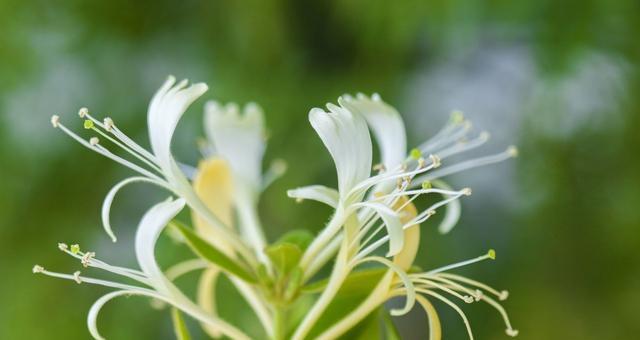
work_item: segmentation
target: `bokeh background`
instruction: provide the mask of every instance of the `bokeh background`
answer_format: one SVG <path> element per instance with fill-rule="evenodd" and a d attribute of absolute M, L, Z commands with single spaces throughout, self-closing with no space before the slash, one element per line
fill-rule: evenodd
<path fill-rule="evenodd" d="M 83 132 L 76 111 L 85 105 L 99 116 L 109 115 L 137 141 L 146 141 L 145 113 L 149 98 L 169 73 L 211 85 L 205 97 L 226 101 L 256 101 L 265 108 L 270 134 L 267 161 L 279 157 L 289 162 L 289 173 L 265 192 L 260 208 L 271 239 L 295 227 L 319 229 L 330 211 L 312 203 L 297 205 L 285 197 L 285 189 L 311 183 L 333 183 L 333 164 L 307 122 L 307 111 L 347 92 L 377 92 L 398 108 L 406 120 L 412 146 L 436 132 L 453 109 L 462 109 L 479 129 L 491 130 L 494 139 L 476 155 L 498 152 L 511 143 L 520 146 L 520 158 L 451 177 L 455 187 L 472 186 L 475 194 L 463 201 L 463 219 L 451 234 L 440 236 L 432 225 L 425 225 L 419 263 L 426 269 L 475 256 L 495 247 L 499 259 L 459 270 L 512 293 L 505 304 L 522 339 L 632 339 L 640 333 L 640 255 L 640 95 L 640 3 L 633 0 L 539 1 L 381 1 L 375 0 L 277 1 L 87 1 L 1 0 L 0 13 L 0 339 L 88 339 L 85 321 L 87 309 L 105 289 L 30 274 L 33 263 L 64 272 L 75 272 L 79 264 L 57 251 L 57 241 L 77 242 L 113 262 L 134 264 L 130 238 L 142 212 L 164 194 L 140 185 L 127 188 L 114 207 L 114 224 L 123 241 L 113 245 L 101 229 L 99 215 L 100 202 L 112 184 L 130 173 L 84 148 L 50 127 L 49 115 L 60 114 L 67 125 Z M 104 309 L 98 326 L 111 339 L 172 339 L 169 312 L 153 310 L 146 300 L 133 298 L 114 301 Z M 197 163 L 203 99 L 190 108 L 175 137 L 174 150 L 182 162 Z M 506 339 L 499 316 L 489 307 L 476 304 L 465 306 L 478 339 Z M 424 316 L 417 311 L 396 321 L 407 340 L 425 337 Z M 437 305 L 443 316 L 445 339 L 462 339 L 465 335 L 461 321 L 445 306 Z M 163 238 L 157 251 L 164 262 L 187 256 L 187 252 Z M 249 329 L 254 324 L 235 311 L 238 322 Z M 225 309 L 239 305 L 231 300 Z"/>

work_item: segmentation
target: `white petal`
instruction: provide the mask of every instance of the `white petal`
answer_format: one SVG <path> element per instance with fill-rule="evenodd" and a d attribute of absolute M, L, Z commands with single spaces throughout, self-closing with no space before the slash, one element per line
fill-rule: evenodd
<path fill-rule="evenodd" d="M 152 179 L 145 177 L 131 177 L 123 180 L 115 185 L 108 193 L 105 198 L 103 202 L 101 213 L 102 220 L 103 226 L 106 232 L 111 238 L 114 243 L 117 239 L 111 227 L 110 222 L 110 209 L 116 194 L 125 186 L 132 183 L 139 182 L 147 182 L 162 186 L 164 186 L 156 181 Z"/>
<path fill-rule="evenodd" d="M 224 107 L 213 101 L 206 103 L 204 121 L 206 135 L 213 147 L 216 154 L 228 161 L 238 182 L 249 184 L 252 190 L 258 192 L 261 186 L 262 160 L 265 149 L 265 134 L 264 119 L 262 109 L 256 104 L 250 103 L 245 106 L 244 111 L 241 115 L 236 104 L 229 104 Z"/>
<path fill-rule="evenodd" d="M 346 108 L 327 103 L 328 112 L 318 108 L 312 109 L 309 114 L 309 119 L 311 124 L 320 137 L 333 158 L 337 170 L 339 191 L 341 195 L 346 195 L 356 184 L 369 177 L 371 168 L 372 149 L 370 136 L 365 121 L 360 114 L 351 112 Z"/>
<path fill-rule="evenodd" d="M 336 209 L 339 199 L 339 193 L 335 189 L 319 185 L 310 186 L 293 189 L 287 191 L 287 195 L 292 198 L 301 199 L 305 199 L 314 200 L 319 202 L 324 203 Z"/>
<path fill-rule="evenodd" d="M 356 99 L 348 96 L 343 97 L 344 106 L 352 111 L 359 112 L 366 120 L 376 139 L 380 149 L 382 162 L 387 169 L 392 169 L 402 163 L 406 156 L 406 136 L 405 127 L 401 117 L 397 110 L 381 100 L 379 96 L 375 95 L 370 98 L 363 95 L 358 95 Z"/>
<path fill-rule="evenodd" d="M 151 291 L 141 290 L 119 290 L 104 295 L 94 302 L 89 311 L 87 318 L 87 325 L 90 333 L 94 339 L 99 340 L 106 340 L 99 333 L 97 327 L 97 318 L 100 311 L 105 304 L 111 300 L 117 297 L 127 295 L 127 296 L 134 295 L 143 295 L 159 299 L 164 299 L 159 295 Z"/>
<path fill-rule="evenodd" d="M 155 205 L 144 215 L 138 227 L 135 239 L 135 249 L 136 255 L 139 265 L 144 273 L 157 282 L 164 282 L 165 278 L 155 259 L 155 244 L 161 232 L 171 219 L 172 219 L 181 211 L 185 204 L 184 198 L 173 201 L 166 201 Z"/>
<path fill-rule="evenodd" d="M 203 83 L 199 83 L 186 87 L 188 81 L 184 80 L 175 86 L 173 86 L 176 78 L 170 77 L 156 93 L 152 99 L 148 111 L 148 125 L 150 141 L 153 152 L 164 171 L 169 172 L 173 171 L 171 164 L 173 161 L 170 148 L 171 140 L 179 120 L 190 104 L 202 95 L 208 89 L 207 85 Z"/>
<path fill-rule="evenodd" d="M 373 209 L 379 216 L 380 216 L 384 223 L 389 237 L 389 249 L 386 256 L 394 256 L 400 252 L 404 245 L 404 234 L 403 225 L 397 213 L 382 203 L 361 203 L 356 205 L 366 207 Z"/>
<path fill-rule="evenodd" d="M 443 219 L 438 227 L 438 231 L 443 234 L 445 234 L 452 230 L 459 220 L 461 213 L 461 203 L 459 199 L 450 201 L 446 206 L 445 214 Z M 448 190 L 453 190 L 450 186 L 444 182 L 440 180 L 436 180 L 432 181 L 433 187 L 436 187 Z"/>

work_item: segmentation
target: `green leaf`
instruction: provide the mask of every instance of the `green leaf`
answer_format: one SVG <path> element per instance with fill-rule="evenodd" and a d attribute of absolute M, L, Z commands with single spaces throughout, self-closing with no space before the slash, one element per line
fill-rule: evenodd
<path fill-rule="evenodd" d="M 303 252 L 307 248 L 314 239 L 314 235 L 310 232 L 306 230 L 301 229 L 297 230 L 293 230 L 286 233 L 276 242 L 276 244 L 282 242 L 291 243 L 297 245 Z"/>
<path fill-rule="evenodd" d="M 308 336 L 309 338 L 313 338 L 346 316 L 359 306 L 372 292 L 388 270 L 385 268 L 372 268 L 358 271 L 351 273 L 340 288 L 336 295 L 325 311 L 313 327 Z M 315 283 L 313 289 L 323 291 L 325 284 Z M 309 285 L 302 291 L 309 292 Z"/>
<path fill-rule="evenodd" d="M 353 272 L 349 275 L 341 287 L 340 292 L 350 293 L 351 292 L 358 292 L 366 288 L 374 289 L 375 285 L 382 277 L 387 270 L 386 268 L 373 268 L 371 269 L 366 269 Z M 307 285 L 301 289 L 303 293 L 319 293 L 323 291 L 328 282 L 328 278 L 326 279 L 320 280 Z"/>
<path fill-rule="evenodd" d="M 343 335 L 338 338 L 341 340 L 366 340 L 383 339 L 382 334 L 380 327 L 380 311 L 376 310 L 368 315 L 368 316 Z"/>
<path fill-rule="evenodd" d="M 228 274 L 233 275 L 241 279 L 250 283 L 256 283 L 257 281 L 256 277 L 235 260 L 228 257 L 210 243 L 200 237 L 194 231 L 178 221 L 174 220 L 171 224 L 174 227 L 182 234 L 190 248 L 200 257 L 214 264 L 219 267 Z"/>
<path fill-rule="evenodd" d="M 179 310 L 175 308 L 172 308 L 172 316 L 174 331 L 178 340 L 190 340 L 191 338 L 190 334 L 182 316 Z"/>
<path fill-rule="evenodd" d="M 295 244 L 287 242 L 279 242 L 269 246 L 265 250 L 265 252 L 281 276 L 286 276 L 292 269 L 296 267 L 302 257 L 303 251 Z"/>

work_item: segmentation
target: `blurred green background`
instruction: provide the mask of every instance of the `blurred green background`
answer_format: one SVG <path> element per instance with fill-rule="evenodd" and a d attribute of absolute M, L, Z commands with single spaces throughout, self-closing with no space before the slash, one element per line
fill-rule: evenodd
<path fill-rule="evenodd" d="M 287 188 L 314 183 L 333 184 L 333 165 L 307 121 L 307 111 L 348 92 L 380 92 L 406 119 L 411 146 L 438 131 L 452 109 L 462 109 L 478 128 L 491 131 L 495 139 L 477 155 L 497 152 L 510 143 L 520 146 L 519 159 L 451 177 L 456 187 L 472 186 L 475 194 L 463 201 L 463 219 L 452 233 L 440 237 L 432 224 L 425 225 L 419 264 L 428 268 L 470 258 L 495 247 L 499 259 L 459 271 L 512 292 L 505 304 L 522 339 L 632 339 L 640 333 L 640 257 L 640 95 L 640 2 L 632 0 L 584 1 L 381 1 L 375 0 L 277 1 L 35 1 L 1 0 L 0 5 L 0 323 L 0 339 L 88 339 L 85 320 L 89 305 L 107 290 L 30 274 L 35 262 L 53 270 L 74 272 L 79 264 L 57 251 L 56 242 L 77 242 L 112 262 L 134 265 L 130 238 L 143 211 L 164 195 L 145 186 L 126 188 L 114 206 L 113 220 L 122 241 L 113 245 L 102 230 L 99 217 L 100 202 L 112 184 L 130 173 L 80 146 L 50 127 L 49 115 L 60 114 L 67 125 L 83 133 L 76 111 L 85 105 L 99 116 L 110 115 L 123 130 L 146 145 L 145 109 L 151 96 L 168 74 L 210 84 L 206 99 L 259 103 L 265 108 L 270 135 L 267 161 L 279 156 L 289 162 L 289 173 L 266 191 L 260 207 L 271 240 L 291 228 L 320 228 L 331 211 L 310 202 L 298 206 L 284 196 Z M 98 326 L 110 339 L 172 339 L 169 312 L 155 310 L 142 298 L 116 300 L 103 310 Z M 174 150 L 181 161 L 196 164 L 196 139 L 203 136 L 201 122 L 203 99 L 190 108 L 175 137 Z M 488 305 L 464 305 L 478 339 L 506 339 L 499 316 Z M 425 337 L 425 318 L 418 310 L 396 321 L 407 340 Z M 436 305 L 443 315 L 444 339 L 462 339 L 465 335 L 461 321 L 446 306 Z M 189 254 L 164 238 L 159 245 L 159 256 L 166 264 Z M 255 325 L 236 311 L 246 329 Z"/>

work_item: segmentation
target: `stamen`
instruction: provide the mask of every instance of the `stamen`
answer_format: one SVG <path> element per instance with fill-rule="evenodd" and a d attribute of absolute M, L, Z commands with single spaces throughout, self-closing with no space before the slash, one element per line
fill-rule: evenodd
<path fill-rule="evenodd" d="M 451 112 L 451 116 L 450 118 L 452 123 L 455 124 L 459 124 L 463 122 L 464 120 L 464 114 L 462 111 L 458 110 L 454 110 Z"/>
<path fill-rule="evenodd" d="M 482 157 L 466 161 L 460 162 L 460 163 L 443 168 L 420 177 L 421 180 L 431 180 L 446 176 L 455 173 L 478 167 L 500 162 L 517 155 L 517 149 L 511 145 L 508 149 L 501 153 L 489 156 Z"/>
<path fill-rule="evenodd" d="M 429 157 L 433 165 L 433 167 L 434 169 L 439 167 L 441 164 L 441 158 L 436 155 L 430 154 Z"/>
<path fill-rule="evenodd" d="M 87 252 L 82 256 L 81 261 L 82 265 L 85 267 L 89 267 L 91 261 L 95 256 L 96 255 L 95 252 Z"/>
<path fill-rule="evenodd" d="M 83 108 L 79 109 L 78 114 L 80 118 L 84 118 L 89 114 L 89 110 L 85 107 L 81 107 Z"/>
<path fill-rule="evenodd" d="M 34 268 L 33 266 L 32 271 L 34 274 L 39 273 L 43 273 L 45 269 L 42 266 L 38 265 L 34 265 Z"/>
<path fill-rule="evenodd" d="M 491 252 L 491 249 L 487 254 L 468 260 L 467 260 L 452 264 L 432 270 L 426 273 L 429 274 L 434 274 L 446 271 L 468 265 L 488 259 L 495 259 L 495 251 Z"/>
<path fill-rule="evenodd" d="M 460 282 L 462 282 L 474 286 L 484 290 L 496 296 L 501 300 L 505 300 L 509 294 L 507 290 L 499 291 L 483 283 L 470 279 L 466 277 L 455 274 L 449 273 L 444 273 L 444 272 L 437 275 L 443 277 Z"/>
<path fill-rule="evenodd" d="M 416 160 L 420 159 L 422 155 L 421 151 L 417 148 L 415 148 L 410 151 L 410 157 Z"/>
<path fill-rule="evenodd" d="M 82 282 L 82 280 L 80 276 L 81 272 L 79 271 L 77 271 L 73 273 L 73 277 L 75 281 L 79 284 L 83 283 Z"/>
<path fill-rule="evenodd" d="M 99 144 L 99 138 L 97 137 L 91 137 L 89 141 L 89 144 L 93 146 L 95 146 Z"/>
<path fill-rule="evenodd" d="M 59 124 L 60 117 L 57 115 L 52 115 L 51 118 L 51 123 L 54 128 L 57 128 Z"/>
<path fill-rule="evenodd" d="M 68 245 L 64 243 L 58 243 L 58 248 L 62 251 L 64 251 L 68 250 Z"/>
<path fill-rule="evenodd" d="M 112 119 L 108 117 L 106 118 L 104 118 L 103 123 L 106 131 L 111 132 L 112 132 L 112 128 L 114 127 L 114 123 Z"/>

